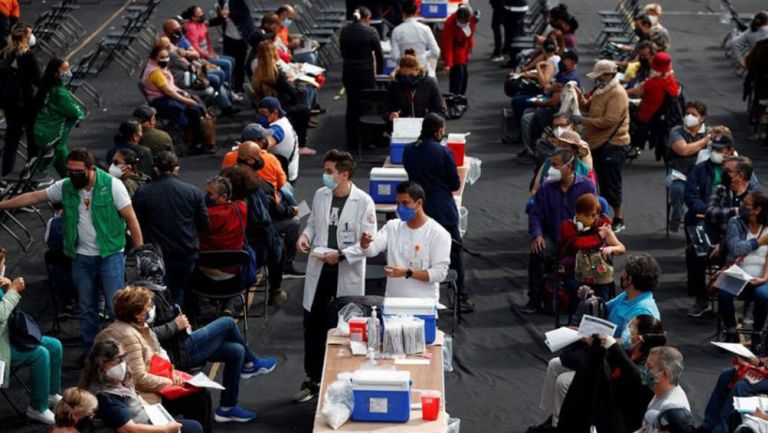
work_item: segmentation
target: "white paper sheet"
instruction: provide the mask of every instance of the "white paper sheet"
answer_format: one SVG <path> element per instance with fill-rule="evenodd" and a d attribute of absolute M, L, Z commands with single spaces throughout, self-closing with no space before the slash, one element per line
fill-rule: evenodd
<path fill-rule="evenodd" d="M 545 333 L 545 343 L 553 353 L 558 351 L 567 346 L 579 340 L 580 338 L 578 331 L 567 327 L 562 327 Z"/>
<path fill-rule="evenodd" d="M 3 384 L 4 376 L 5 362 L 1 360 L 0 361 L 0 386 L 4 385 Z"/>
<path fill-rule="evenodd" d="M 143 406 L 150 420 L 151 424 L 156 425 L 167 425 L 175 421 L 175 420 L 160 403 L 151 405 L 146 404 Z"/>
<path fill-rule="evenodd" d="M 312 75 L 316 76 L 321 74 L 325 72 L 325 69 L 321 67 L 307 63 L 303 63 L 301 69 L 302 72 L 308 75 Z"/>
<path fill-rule="evenodd" d="M 739 343 L 710 342 L 714 345 L 725 350 L 743 358 L 756 358 L 756 355 L 743 345 Z"/>
<path fill-rule="evenodd" d="M 363 356 L 367 355 L 367 343 L 356 341 L 351 341 L 350 339 L 350 348 L 353 355 L 358 356 Z"/>
<path fill-rule="evenodd" d="M 210 379 L 205 373 L 199 372 L 186 382 L 191 385 L 201 388 L 207 388 L 214 389 L 223 390 L 226 388 L 218 383 Z"/>
<path fill-rule="evenodd" d="M 740 413 L 745 413 L 750 414 L 754 413 L 757 408 L 759 408 L 764 411 L 768 410 L 768 398 L 764 397 L 756 396 L 750 397 L 733 397 L 733 403 L 734 409 Z"/>
<path fill-rule="evenodd" d="M 748 282 L 754 278 L 737 265 L 733 265 L 722 272 L 714 284 L 715 287 L 730 293 L 738 297 L 746 286 Z"/>
<path fill-rule="evenodd" d="M 613 323 L 607 320 L 588 315 L 584 315 L 579 326 L 578 333 L 580 337 L 588 337 L 596 334 L 602 337 L 607 336 L 614 336 L 617 326 Z"/>
<path fill-rule="evenodd" d="M 299 219 L 301 219 L 305 216 L 309 215 L 311 212 L 311 210 L 306 200 L 304 200 L 300 202 L 298 206 L 299 210 L 298 215 L 297 215 Z"/>

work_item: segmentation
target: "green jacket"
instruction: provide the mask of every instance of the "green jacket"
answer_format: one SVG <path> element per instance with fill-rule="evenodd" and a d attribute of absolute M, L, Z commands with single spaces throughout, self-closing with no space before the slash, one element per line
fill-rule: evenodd
<path fill-rule="evenodd" d="M 7 388 L 9 384 L 10 371 L 11 367 L 11 356 L 10 335 L 8 327 L 8 321 L 11 314 L 20 301 L 21 297 L 19 293 L 12 291 L 6 293 L 0 288 L 0 361 L 4 361 L 5 365 L 2 388 Z"/>
<path fill-rule="evenodd" d="M 106 257 L 122 250 L 125 246 L 126 223 L 119 213 L 115 206 L 112 194 L 112 176 L 97 168 L 96 171 L 97 175 L 93 190 L 91 206 L 92 221 L 96 232 L 96 241 L 101 257 Z M 64 252 L 69 257 L 75 257 L 78 231 L 80 196 L 77 189 L 72 186 L 71 182 L 67 177 L 62 185 Z"/>
<path fill-rule="evenodd" d="M 71 129 L 77 121 L 84 118 L 84 111 L 64 85 L 56 85 L 51 89 L 46 98 L 45 104 L 41 110 L 37 115 L 34 125 L 34 134 L 36 142 L 40 149 L 44 149 L 46 145 L 54 141 L 56 138 L 61 137 L 59 146 L 66 146 L 68 142 L 68 137 Z"/>

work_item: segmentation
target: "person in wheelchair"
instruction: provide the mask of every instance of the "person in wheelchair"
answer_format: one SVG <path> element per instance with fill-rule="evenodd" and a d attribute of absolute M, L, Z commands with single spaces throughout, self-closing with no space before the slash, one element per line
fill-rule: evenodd
<path fill-rule="evenodd" d="M 725 253 L 725 265 L 737 264 L 748 274 L 753 277 L 737 297 L 743 299 L 750 299 L 754 301 L 752 344 L 753 352 L 758 353 L 759 349 L 761 332 L 765 323 L 768 311 L 768 249 L 768 197 L 761 192 L 754 191 L 746 193 L 738 208 L 738 213 L 729 220 L 724 240 L 719 249 L 719 254 Z M 738 341 L 734 302 L 737 295 L 730 291 L 720 288 L 718 292 L 718 300 L 719 310 L 726 328 L 726 341 Z"/>
<path fill-rule="evenodd" d="M 607 301 L 614 288 L 614 277 L 612 265 L 612 256 L 625 254 L 626 249 L 611 229 L 611 218 L 601 212 L 601 207 L 597 197 L 592 194 L 584 194 L 575 201 L 575 215 L 573 219 L 563 221 L 560 227 L 560 257 L 564 270 L 563 282 L 566 288 L 571 295 L 571 304 L 568 311 L 572 314 L 576 311 L 576 294 L 579 287 L 586 285 L 590 287 L 598 297 Z"/>

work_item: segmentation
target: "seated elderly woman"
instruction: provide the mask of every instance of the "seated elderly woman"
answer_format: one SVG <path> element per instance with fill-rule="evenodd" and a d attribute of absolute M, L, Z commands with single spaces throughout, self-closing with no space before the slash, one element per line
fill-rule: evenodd
<path fill-rule="evenodd" d="M 94 394 L 98 400 L 98 416 L 105 426 L 122 433 L 203 433 L 203 428 L 199 422 L 192 420 L 178 420 L 165 425 L 152 425 L 144 406 L 147 402 L 140 396 L 140 392 L 134 387 L 133 378 L 125 359 L 130 356 L 119 342 L 110 338 L 103 338 L 95 343 L 86 360 L 85 366 L 81 373 L 80 387 Z"/>
<path fill-rule="evenodd" d="M 652 293 L 658 284 L 660 269 L 656 261 L 650 256 L 646 254 L 640 254 L 629 257 L 624 270 L 620 277 L 621 287 L 625 291 L 606 303 L 608 314 L 607 319 L 617 325 L 616 332 L 614 336 L 625 349 L 631 348 L 633 343 L 632 335 L 636 333 L 636 327 L 632 326 L 636 318 L 643 315 L 647 315 L 659 320 L 660 314 Z M 558 379 L 563 373 L 578 370 L 586 365 L 587 358 L 584 348 L 576 346 L 570 350 L 566 350 L 569 354 L 566 358 L 556 357 L 549 361 L 541 397 L 540 408 L 547 411 L 553 416 L 549 419 L 539 427 L 552 429 L 551 424 L 557 424 L 558 415 L 565 392 L 561 392 L 565 387 L 558 385 Z M 588 288 L 579 289 L 579 297 L 589 297 L 582 290 L 592 291 Z M 555 395 L 557 389 L 560 394 L 560 398 L 556 400 Z M 563 380 L 569 383 L 571 378 L 565 376 Z"/>
<path fill-rule="evenodd" d="M 725 238 L 721 246 L 721 255 L 723 246 L 726 251 L 726 264 L 737 264 L 752 278 L 738 296 L 743 299 L 750 299 L 754 301 L 753 328 L 752 341 L 753 349 L 758 349 L 760 334 L 768 314 L 768 239 L 768 196 L 759 192 L 750 192 L 742 202 L 737 216 L 732 218 L 728 223 Z M 726 340 L 731 341 L 737 341 L 736 324 L 734 301 L 737 296 L 733 293 L 720 287 L 718 293 L 718 300 L 719 310 L 726 328 Z"/>
<path fill-rule="evenodd" d="M 151 402 L 160 402 L 159 393 L 166 387 L 183 383 L 183 379 L 177 374 L 171 379 L 153 374 L 148 369 L 154 356 L 170 359 L 159 341 L 170 336 L 156 333 L 155 328 L 149 328 L 154 321 L 155 311 L 152 292 L 145 287 L 129 286 L 116 294 L 114 302 L 115 315 L 117 320 L 100 333 L 96 339 L 113 338 L 122 343 L 128 353 L 127 360 L 136 387 L 145 399 Z M 191 333 L 185 341 L 185 348 L 191 367 L 201 367 L 207 362 L 221 361 L 225 363 L 224 380 L 225 389 L 222 393 L 220 405 L 215 412 L 215 421 L 220 422 L 248 422 L 255 419 L 255 414 L 237 406 L 240 379 L 270 373 L 277 363 L 273 358 L 258 359 L 248 349 L 233 319 L 228 317 L 223 317 Z M 202 392 L 174 400 L 162 399 L 169 411 L 199 415 L 204 425 L 209 424 L 210 410 Z M 186 331 L 191 328 L 185 316 L 181 315 L 162 329 L 162 334 L 173 334 Z"/>
<path fill-rule="evenodd" d="M 87 431 L 86 427 L 94 415 L 98 405 L 97 398 L 85 389 L 72 387 L 65 390 L 62 394 L 62 399 L 54 406 L 55 426 L 47 433 L 78 433 L 81 431 Z"/>
<path fill-rule="evenodd" d="M 20 367 L 31 367 L 30 381 L 31 397 L 30 405 L 26 411 L 26 416 L 31 419 L 51 426 L 55 423 L 54 415 L 49 408 L 60 400 L 62 355 L 62 345 L 58 339 L 43 335 L 41 343 L 35 347 L 20 348 L 10 342 L 9 318 L 11 314 L 21 301 L 21 293 L 25 288 L 24 278 L 19 277 L 12 281 L 5 277 L 0 277 L 0 359 L 5 365 L 2 380 L 2 387 L 8 387 L 11 370 Z M 5 250 L 0 248 L 0 268 L 5 269 Z"/>

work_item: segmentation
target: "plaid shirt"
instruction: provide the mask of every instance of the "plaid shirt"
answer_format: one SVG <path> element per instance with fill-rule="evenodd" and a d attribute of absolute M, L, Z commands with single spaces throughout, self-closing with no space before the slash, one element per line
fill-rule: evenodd
<path fill-rule="evenodd" d="M 738 208 L 748 192 L 752 190 L 751 186 L 742 194 L 737 196 L 731 189 L 723 185 L 717 185 L 710 196 L 709 203 L 705 216 L 706 223 L 716 230 L 720 237 L 726 232 L 728 221 L 733 217 L 738 215 Z"/>

